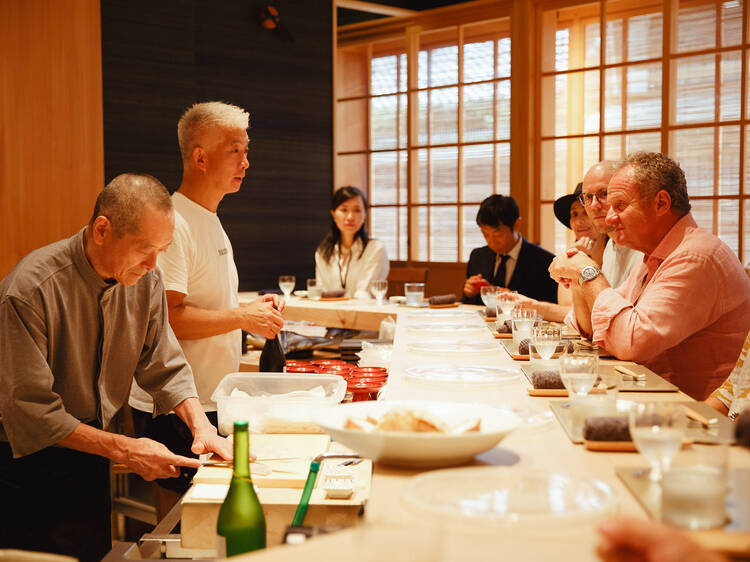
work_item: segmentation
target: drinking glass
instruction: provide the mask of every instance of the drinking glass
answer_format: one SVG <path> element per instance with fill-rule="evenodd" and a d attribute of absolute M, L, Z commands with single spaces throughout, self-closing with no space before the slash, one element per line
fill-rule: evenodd
<path fill-rule="evenodd" d="M 371 283 L 371 289 L 375 296 L 377 305 L 383 305 L 386 293 L 388 288 L 388 284 L 387 280 L 372 280 Z"/>
<path fill-rule="evenodd" d="M 424 298 L 424 283 L 404 283 L 405 290 L 406 302 L 407 306 L 415 306 L 413 307 L 421 306 Z"/>
<path fill-rule="evenodd" d="M 532 331 L 530 352 L 537 354 L 543 360 L 549 360 L 554 354 L 561 340 L 561 334 L 562 330 L 560 326 L 547 323 L 539 323 L 534 327 Z"/>
<path fill-rule="evenodd" d="M 498 290 L 495 295 L 496 303 L 497 318 L 500 318 L 501 315 L 507 318 L 509 317 L 513 309 L 517 303 L 518 295 L 517 291 L 508 291 Z"/>
<path fill-rule="evenodd" d="M 559 369 L 560 367 L 560 376 L 564 385 L 568 391 L 571 398 L 587 396 L 594 386 L 598 376 L 598 355 L 577 352 L 569 353 L 565 352 L 560 358 Z"/>
<path fill-rule="evenodd" d="M 288 299 L 294 289 L 296 282 L 295 276 L 291 275 L 280 275 L 279 278 L 278 283 L 281 290 L 284 295 L 284 297 Z"/>
<path fill-rule="evenodd" d="M 498 287 L 491 285 L 483 285 L 480 290 L 481 298 L 485 306 L 494 309 L 496 308 L 496 295 Z"/>
<path fill-rule="evenodd" d="M 663 473 L 669 469 L 671 462 L 681 445 L 686 426 L 686 419 L 682 406 L 676 403 L 656 402 L 637 403 L 629 413 L 629 425 L 631 436 L 638 450 L 651 464 L 650 481 L 660 481 Z"/>
<path fill-rule="evenodd" d="M 306 285 L 308 293 L 308 298 L 313 298 L 320 297 L 321 292 L 321 288 L 322 287 L 318 286 L 317 279 L 311 278 L 306 280 Z"/>
<path fill-rule="evenodd" d="M 537 320 L 537 310 L 529 308 L 514 307 L 511 312 L 511 318 L 513 345 L 514 353 L 518 353 L 519 344 L 522 340 L 531 338 L 532 334 L 532 330 Z"/>
<path fill-rule="evenodd" d="M 689 448 L 677 452 L 669 469 L 664 472 L 661 483 L 661 514 L 662 520 L 679 527 L 692 530 L 710 529 L 723 526 L 727 519 L 726 507 L 728 464 L 728 443 L 706 444 L 693 443 Z"/>

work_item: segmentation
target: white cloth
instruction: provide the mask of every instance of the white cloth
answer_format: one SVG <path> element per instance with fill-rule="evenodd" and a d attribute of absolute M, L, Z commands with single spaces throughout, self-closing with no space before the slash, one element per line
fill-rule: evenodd
<path fill-rule="evenodd" d="M 238 307 L 238 277 L 230 242 L 216 214 L 208 210 L 176 191 L 172 196 L 175 210 L 175 228 L 172 242 L 168 249 L 158 256 L 158 264 L 166 291 L 175 291 L 186 295 L 183 303 L 205 309 L 218 310 Z M 209 398 L 224 375 L 239 370 L 241 351 L 241 330 L 233 331 L 203 339 L 179 340 L 187 360 L 193 371 L 200 401 L 205 411 L 216 411 L 216 405 Z M 134 383 L 129 403 L 134 408 L 148 412 L 152 411 L 151 398 Z"/>
<path fill-rule="evenodd" d="M 626 280 L 632 267 L 642 263 L 644 255 L 642 252 L 617 244 L 611 239 L 609 239 L 604 249 L 602 261 L 602 273 L 612 288 L 617 288 Z"/>
<path fill-rule="evenodd" d="M 339 261 L 339 249 L 336 245 L 328 263 L 324 260 L 319 250 L 315 253 L 316 277 L 318 286 L 325 290 L 332 290 L 345 289 L 345 296 L 352 298 L 369 298 L 369 283 L 374 280 L 386 280 L 389 272 L 389 263 L 385 247 L 379 240 L 370 239 L 363 253 L 361 239 L 357 238 L 352 246 L 347 270 L 346 263 L 340 268 Z"/>
<path fill-rule="evenodd" d="M 524 237 L 520 236 L 517 242 L 506 255 L 510 257 L 506 262 L 506 271 L 504 287 L 508 287 L 516 266 L 522 245 Z M 495 258 L 495 264 L 493 272 L 493 279 L 496 274 L 501 261 L 502 254 L 497 254 Z"/>

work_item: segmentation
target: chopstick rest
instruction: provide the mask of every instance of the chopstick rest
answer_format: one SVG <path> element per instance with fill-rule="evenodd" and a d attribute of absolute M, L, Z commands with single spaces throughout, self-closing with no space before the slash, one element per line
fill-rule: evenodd
<path fill-rule="evenodd" d="M 633 372 L 633 371 L 623 366 L 615 365 L 615 370 L 625 376 L 633 380 L 641 381 L 646 379 L 646 375 Z"/>

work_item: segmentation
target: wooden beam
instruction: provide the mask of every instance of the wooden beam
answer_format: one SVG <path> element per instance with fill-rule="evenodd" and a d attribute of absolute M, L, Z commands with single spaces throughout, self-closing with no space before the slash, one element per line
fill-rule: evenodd
<path fill-rule="evenodd" d="M 381 15 L 390 16 L 410 16 L 418 13 L 417 11 L 413 10 L 395 7 L 357 0 L 336 0 L 335 4 L 336 8 L 340 8 Z"/>

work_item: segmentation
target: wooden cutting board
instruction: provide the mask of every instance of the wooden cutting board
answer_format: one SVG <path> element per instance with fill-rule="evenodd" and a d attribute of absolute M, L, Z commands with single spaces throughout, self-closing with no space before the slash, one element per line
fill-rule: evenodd
<path fill-rule="evenodd" d="M 251 434 L 250 439 L 250 445 L 251 453 L 264 465 L 272 469 L 271 474 L 256 474 L 251 472 L 254 484 L 260 488 L 285 488 L 300 489 L 304 487 L 312 458 L 327 451 L 330 441 L 330 436 L 326 434 Z M 232 472 L 231 467 L 213 466 L 204 466 L 199 469 L 193 480 L 194 483 L 217 484 L 230 484 Z M 281 461 L 265 460 L 263 459 L 296 458 L 291 461 Z"/>

